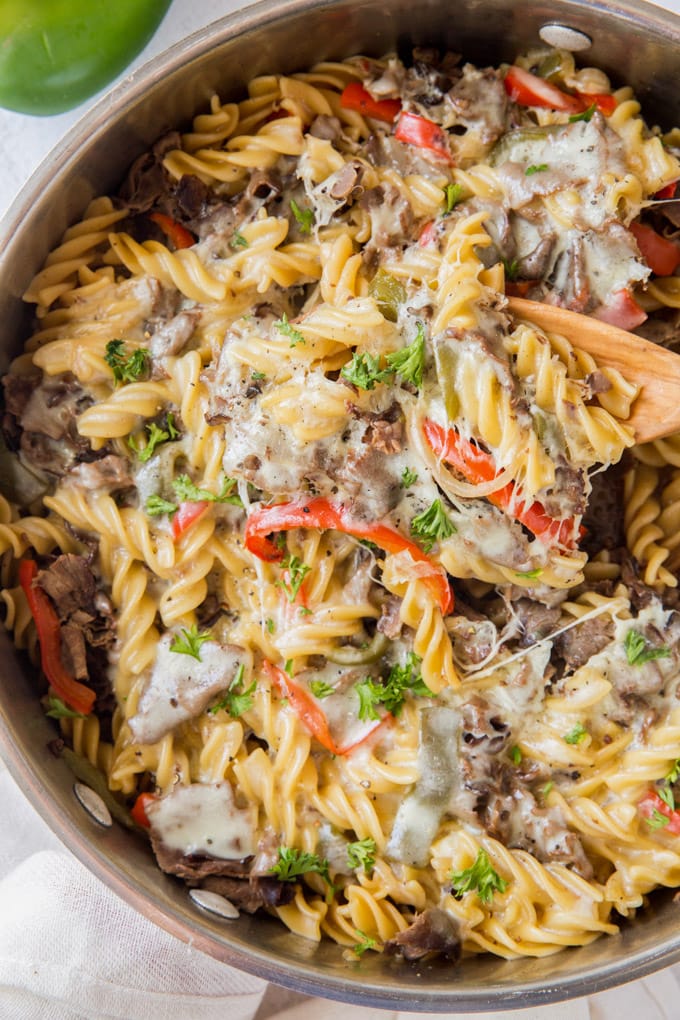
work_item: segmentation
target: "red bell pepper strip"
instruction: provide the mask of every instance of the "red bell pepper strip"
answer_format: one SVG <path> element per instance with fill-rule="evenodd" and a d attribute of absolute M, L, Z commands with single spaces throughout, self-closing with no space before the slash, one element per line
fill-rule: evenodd
<path fill-rule="evenodd" d="M 181 249 L 192 247 L 196 242 L 195 238 L 186 228 L 166 214 L 160 213 L 151 213 L 149 217 L 152 221 L 156 223 L 172 243 L 176 249 Z"/>
<path fill-rule="evenodd" d="M 409 112 L 402 112 L 397 123 L 394 136 L 397 140 L 432 152 L 452 165 L 453 160 L 445 131 L 431 120 Z"/>
<path fill-rule="evenodd" d="M 579 97 L 569 95 L 540 77 L 513 64 L 509 69 L 504 80 L 505 91 L 512 100 L 521 105 L 545 108 L 567 112 L 573 114 L 583 112 L 587 107 Z"/>
<path fill-rule="evenodd" d="M 641 816 L 646 819 L 657 818 L 655 812 L 667 819 L 669 824 L 658 826 L 665 832 L 675 835 L 680 835 L 680 811 L 670 808 L 660 796 L 655 791 L 649 791 L 640 801 L 638 805 L 638 810 Z"/>
<path fill-rule="evenodd" d="M 674 181 L 659 190 L 653 197 L 660 200 L 675 198 L 678 181 Z"/>
<path fill-rule="evenodd" d="M 400 112 L 402 102 L 398 99 L 388 99 L 376 100 L 370 94 L 359 82 L 351 82 L 344 89 L 340 98 L 340 104 L 342 108 L 351 110 L 370 118 L 391 124 Z"/>
<path fill-rule="evenodd" d="M 452 466 L 473 485 L 493 480 L 498 474 L 492 456 L 465 438 L 453 427 L 446 429 L 426 418 L 423 427 L 426 440 L 436 456 Z M 547 544 L 558 544 L 568 548 L 574 548 L 578 532 L 578 527 L 574 518 L 558 520 L 549 516 L 538 501 L 528 504 L 515 497 L 515 484 L 510 482 L 486 497 L 494 505 L 510 514 L 542 541 Z"/>
<path fill-rule="evenodd" d="M 352 516 L 351 512 L 341 504 L 335 504 L 321 497 L 315 497 L 306 501 L 302 500 L 263 507 L 250 514 L 245 527 L 245 547 L 259 558 L 269 562 L 281 561 L 285 553 L 268 537 L 272 533 L 301 528 L 318 528 L 324 530 L 335 530 L 371 541 L 386 552 L 391 553 L 408 552 L 413 560 L 429 569 L 421 579 L 436 599 L 444 616 L 453 610 L 453 596 L 445 572 L 431 560 L 416 544 L 388 525 L 366 522 Z"/>
<path fill-rule="evenodd" d="M 156 795 L 148 793 L 142 793 L 137 798 L 134 805 L 131 810 L 131 816 L 137 825 L 144 828 L 152 827 L 147 814 L 147 806 L 159 799 Z"/>
<path fill-rule="evenodd" d="M 189 529 L 206 511 L 210 505 L 209 501 L 184 501 L 179 506 L 177 510 L 172 516 L 171 529 L 173 540 L 177 541 L 180 537 L 186 533 Z"/>
<path fill-rule="evenodd" d="M 425 223 L 418 237 L 418 244 L 423 247 L 430 247 L 436 242 L 437 236 L 437 226 L 436 221 L 432 220 Z"/>
<path fill-rule="evenodd" d="M 605 93 L 587 93 L 579 92 L 577 94 L 583 105 L 583 111 L 595 105 L 600 112 L 607 117 L 611 116 L 617 107 L 617 102 L 614 95 Z"/>
<path fill-rule="evenodd" d="M 25 595 L 36 626 L 40 648 L 42 670 L 57 695 L 73 710 L 85 715 L 91 713 L 95 700 L 95 692 L 77 681 L 66 671 L 61 658 L 61 639 L 59 619 L 48 596 L 34 581 L 38 573 L 38 568 L 35 560 L 25 559 L 19 563 L 19 581 Z"/>
<path fill-rule="evenodd" d="M 652 271 L 658 276 L 671 276 L 680 264 L 680 248 L 672 241 L 665 238 L 648 225 L 635 220 L 629 225 L 629 230 L 633 233 L 643 258 Z"/>
<path fill-rule="evenodd" d="M 633 330 L 647 319 L 647 314 L 644 310 L 635 300 L 628 289 L 624 288 L 611 294 L 605 304 L 601 305 L 590 313 L 593 317 L 625 330 Z"/>

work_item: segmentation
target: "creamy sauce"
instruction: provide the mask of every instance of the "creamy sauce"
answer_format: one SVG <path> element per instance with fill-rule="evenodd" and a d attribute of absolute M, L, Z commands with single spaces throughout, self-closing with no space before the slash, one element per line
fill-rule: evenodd
<path fill-rule="evenodd" d="M 146 811 L 153 830 L 167 848 L 189 855 L 198 854 L 228 860 L 241 860 L 254 854 L 257 849 L 257 809 L 253 806 L 240 809 L 235 806 L 233 790 L 228 782 L 212 785 L 194 784 L 175 788 L 169 795 L 148 805 Z"/>

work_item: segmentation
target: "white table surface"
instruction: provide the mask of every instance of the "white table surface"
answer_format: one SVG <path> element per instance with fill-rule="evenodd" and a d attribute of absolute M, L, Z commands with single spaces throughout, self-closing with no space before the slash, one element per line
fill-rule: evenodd
<path fill-rule="evenodd" d="M 54 145 L 64 137 L 72 126 L 94 103 L 96 97 L 74 110 L 49 118 L 32 118 L 0 109 L 0 218 L 4 213 L 18 192 Z M 676 1020 L 680 1015 L 680 970 L 673 968 L 643 982 L 636 982 L 618 990 L 571 1003 L 530 1011 L 532 1020 L 555 1020 L 568 1017 L 572 1020 L 652 1020 Z M 126 73 L 203 26 L 246 5 L 238 0 L 174 0 L 155 36 Z M 332 1017 L 344 1020 L 374 1020 L 376 1010 L 360 1007 L 340 1007 L 316 1000 L 304 1000 L 301 996 L 270 986 L 258 1011 L 257 1020 L 286 1009 L 285 1020 L 307 1017 L 328 1020 Z M 51 846 L 54 839 L 38 817 L 22 802 L 21 811 L 30 813 L 25 829 L 29 842 L 28 850 Z M 18 795 L 0 760 L 0 787 L 10 796 Z M 661 5 L 680 14 L 680 0 L 666 0 Z M 3 1009 L 3 984 L 0 980 L 0 1020 L 11 1014 Z M 498 1020 L 529 1015 L 523 1011 L 519 1014 L 499 1013 L 494 1015 Z M 3 912 L 0 904 L 0 939 L 3 932 Z M 34 1015 L 51 1020 L 50 1011 Z M 4 876 L 0 858 L 0 880 Z M 483 1014 L 487 1020 L 492 1020 L 492 1014 Z"/>

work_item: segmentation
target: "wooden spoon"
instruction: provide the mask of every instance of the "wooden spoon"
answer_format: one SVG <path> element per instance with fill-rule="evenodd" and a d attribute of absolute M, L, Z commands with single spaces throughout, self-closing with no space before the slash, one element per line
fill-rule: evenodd
<path fill-rule="evenodd" d="M 644 443 L 680 431 L 680 356 L 658 345 L 605 322 L 555 306 L 510 296 L 507 306 L 512 315 L 535 325 L 546 331 L 558 333 L 566 337 L 575 348 L 581 349 L 592 355 L 600 366 L 617 369 L 629 381 L 640 387 L 640 392 L 632 405 L 630 417 L 626 421 L 634 430 L 637 443 Z"/>

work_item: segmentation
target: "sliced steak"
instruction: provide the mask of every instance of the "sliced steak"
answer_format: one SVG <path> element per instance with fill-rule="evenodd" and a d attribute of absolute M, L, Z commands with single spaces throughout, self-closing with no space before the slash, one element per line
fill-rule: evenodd
<path fill-rule="evenodd" d="M 406 929 L 396 935 L 385 943 L 385 951 L 391 954 L 399 954 L 408 961 L 419 960 L 426 956 L 439 955 L 455 962 L 459 960 L 461 953 L 461 944 L 460 927 L 458 921 L 443 910 L 435 907 L 427 909 L 417 916 L 414 922 Z"/>
<path fill-rule="evenodd" d="M 252 876 L 248 879 L 210 875 L 201 882 L 201 887 L 219 894 L 226 898 L 238 908 L 248 913 L 254 913 L 259 909 L 283 906 L 291 902 L 295 895 L 296 883 L 283 882 L 273 877 Z"/>

